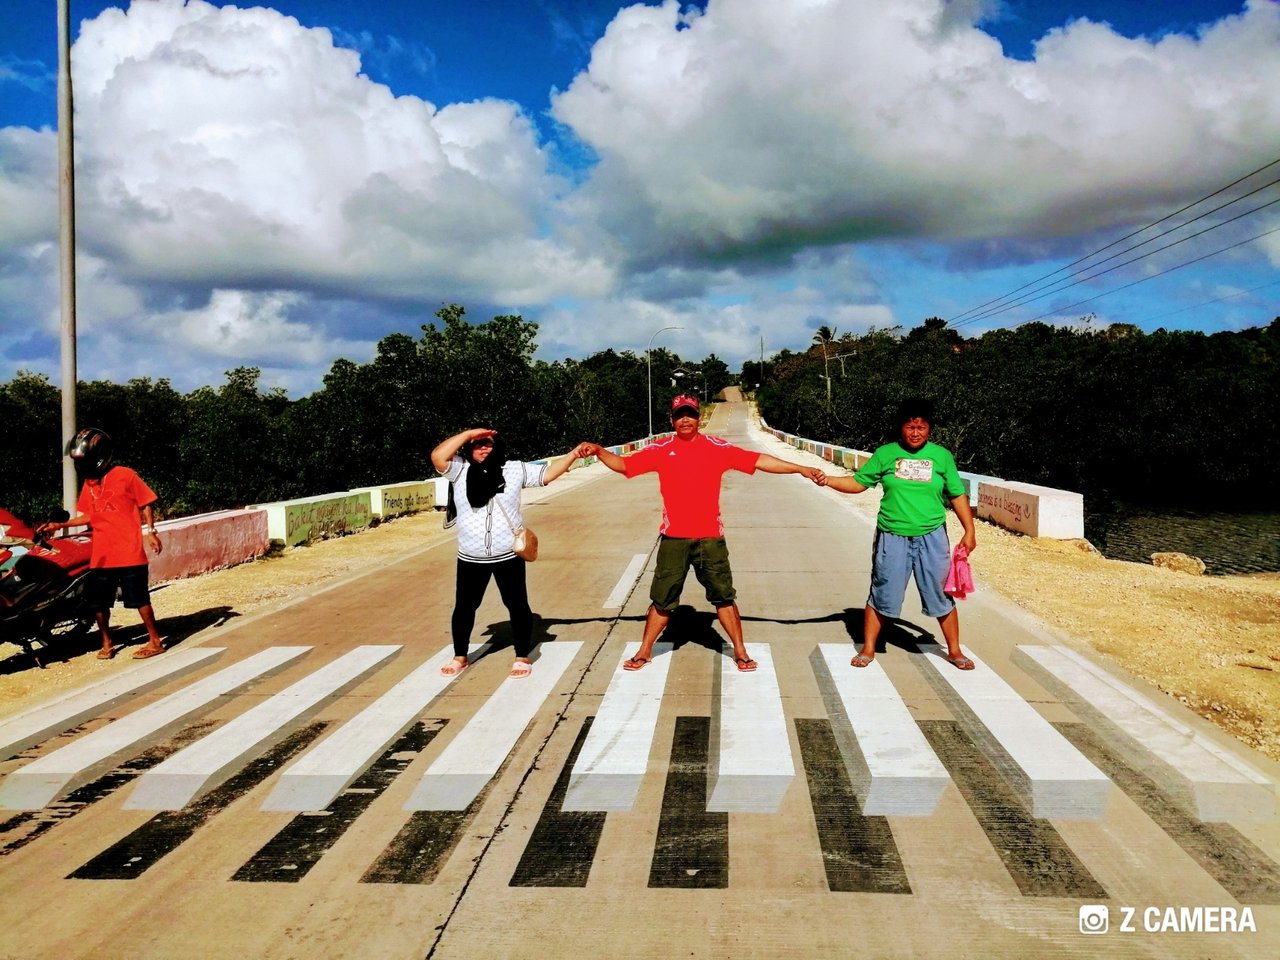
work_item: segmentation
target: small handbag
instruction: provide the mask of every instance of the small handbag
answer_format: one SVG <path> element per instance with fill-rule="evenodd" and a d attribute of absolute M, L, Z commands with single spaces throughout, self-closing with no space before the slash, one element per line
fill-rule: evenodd
<path fill-rule="evenodd" d="M 526 525 L 516 526 L 512 521 L 503 504 L 495 497 L 497 503 L 514 535 L 513 553 L 530 563 L 536 561 L 538 554 L 538 539 L 535 533 Z"/>

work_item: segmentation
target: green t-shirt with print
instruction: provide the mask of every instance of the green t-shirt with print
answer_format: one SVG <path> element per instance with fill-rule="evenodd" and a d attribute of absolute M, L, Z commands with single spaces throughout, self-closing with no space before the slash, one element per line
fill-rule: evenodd
<path fill-rule="evenodd" d="M 951 452 L 929 441 L 913 454 L 896 441 L 877 448 L 870 459 L 855 474 L 855 479 L 865 487 L 883 486 L 883 495 L 877 518 L 877 528 L 901 536 L 922 536 L 945 524 L 945 501 L 964 494 L 964 488 Z"/>

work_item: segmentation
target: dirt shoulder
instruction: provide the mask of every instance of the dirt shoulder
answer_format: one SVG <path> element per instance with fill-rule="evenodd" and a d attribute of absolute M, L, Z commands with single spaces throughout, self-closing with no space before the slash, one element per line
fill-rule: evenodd
<path fill-rule="evenodd" d="M 981 589 L 992 589 L 1058 631 L 1086 643 L 1131 674 L 1141 677 L 1273 760 L 1280 757 L 1280 575 L 1245 577 L 1199 577 L 1101 557 L 1085 543 L 1030 539 L 981 523 L 973 567 Z M 181 640 L 214 641 L 221 625 L 273 609 L 302 596 L 449 540 L 439 513 L 427 513 L 398 519 L 362 533 L 290 550 L 279 556 L 159 587 L 153 597 L 162 632 Z M 0 716 L 10 715 L 50 696 L 100 679 L 104 664 L 96 660 L 97 635 L 87 632 L 67 638 L 66 657 L 39 671 L 16 647 L 0 646 Z M 118 655 L 125 658 L 144 637 L 135 615 L 117 608 L 114 614 L 117 643 L 129 645 Z"/>
<path fill-rule="evenodd" d="M 983 524 L 972 564 L 980 581 L 1061 632 L 1086 643 L 1130 673 L 1144 679 L 1272 759 L 1280 760 L 1280 575 L 1211 577 L 1190 575 L 1136 563 L 1105 559 L 1084 541 L 1058 541 L 1025 537 Z"/>

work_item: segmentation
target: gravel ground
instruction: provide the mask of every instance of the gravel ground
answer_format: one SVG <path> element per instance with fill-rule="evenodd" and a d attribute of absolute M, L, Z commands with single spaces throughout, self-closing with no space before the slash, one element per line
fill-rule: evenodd
<path fill-rule="evenodd" d="M 1131 674 L 1141 677 L 1269 757 L 1280 759 L 1280 575 L 1199 577 L 1139 564 L 1104 559 L 1085 542 L 1029 539 L 979 522 L 978 547 L 971 561 L 980 589 L 993 589 L 1058 631 L 1084 642 Z M 153 593 L 162 634 L 201 641 L 216 639 L 221 624 L 282 605 L 300 594 L 368 571 L 453 537 L 442 530 L 442 515 L 429 513 L 394 520 L 357 535 L 324 541 L 271 558 L 159 587 Z M 0 648 L 0 716 L 9 715 L 63 690 L 81 686 L 101 676 L 104 664 L 96 659 L 97 633 L 85 631 L 66 638 L 59 658 L 40 671 L 14 646 Z M 117 660 L 145 639 L 135 615 L 117 608 L 113 615 L 116 643 L 125 646 Z"/>

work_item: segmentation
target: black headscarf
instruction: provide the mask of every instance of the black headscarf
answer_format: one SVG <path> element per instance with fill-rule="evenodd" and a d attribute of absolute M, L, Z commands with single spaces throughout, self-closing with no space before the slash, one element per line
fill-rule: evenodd
<path fill-rule="evenodd" d="M 468 500 L 473 508 L 483 508 L 494 495 L 505 490 L 505 479 L 503 473 L 503 468 L 507 460 L 504 442 L 500 436 L 492 436 L 493 449 L 483 462 L 477 464 L 473 458 L 473 442 L 468 442 L 462 449 L 462 454 L 469 464 L 467 483 Z"/>
<path fill-rule="evenodd" d="M 478 509 L 486 506 L 493 496 L 505 490 L 505 479 L 503 469 L 507 459 L 503 439 L 499 436 L 494 436 L 492 450 L 482 463 L 475 462 L 472 456 L 473 444 L 470 440 L 460 448 L 459 455 L 470 465 L 467 474 L 467 498 L 471 506 Z M 445 523 L 447 529 L 456 519 L 457 510 L 454 498 L 454 485 L 450 484 Z"/>

